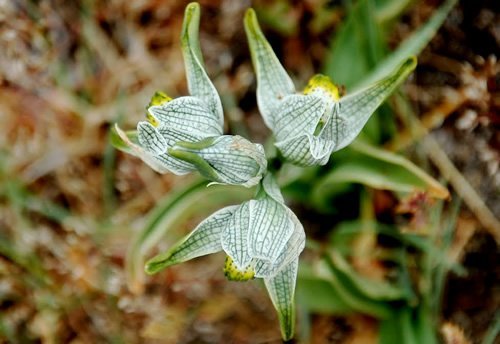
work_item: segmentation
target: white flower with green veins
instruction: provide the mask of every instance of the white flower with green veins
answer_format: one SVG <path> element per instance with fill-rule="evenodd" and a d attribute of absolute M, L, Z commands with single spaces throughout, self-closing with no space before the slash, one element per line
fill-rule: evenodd
<path fill-rule="evenodd" d="M 293 212 L 285 204 L 279 188 L 271 175 L 267 174 L 261 183 L 256 198 L 236 206 L 229 206 L 216 212 L 202 222 L 188 235 L 168 251 L 153 258 L 146 263 L 146 272 L 152 274 L 172 265 L 205 255 L 222 251 L 227 254 L 224 272 L 228 280 L 245 281 L 255 278 L 263 278 L 267 289 L 279 316 L 283 338 L 287 340 L 293 337 L 295 320 L 294 309 L 294 295 L 298 266 L 299 256 L 305 246 L 305 235 L 303 227 Z"/>
<path fill-rule="evenodd" d="M 302 94 L 297 94 L 293 82 L 279 61 L 261 30 L 254 11 L 250 8 L 245 15 L 245 29 L 249 43 L 253 63 L 257 78 L 257 102 L 265 123 L 274 133 L 276 140 L 275 145 L 287 160 L 300 166 L 323 165 L 327 163 L 332 152 L 339 150 L 352 142 L 360 132 L 372 114 L 395 89 L 411 72 L 416 67 L 416 57 L 410 57 L 388 76 L 369 86 L 352 94 L 341 97 L 338 88 L 325 75 L 317 75 L 312 78 Z"/>
<path fill-rule="evenodd" d="M 257 184 L 266 170 L 267 164 L 263 148 L 258 144 L 254 144 L 239 136 L 223 136 L 223 113 L 220 98 L 214 86 L 205 72 L 198 37 L 200 13 L 199 3 L 191 3 L 186 8 L 181 37 L 182 49 L 190 96 L 186 96 L 173 99 L 160 91 L 155 94 L 147 108 L 147 121 L 138 122 L 137 130 L 125 132 L 116 125 L 112 137 L 115 147 L 140 158 L 159 173 L 171 172 L 179 176 L 196 170 L 215 183 L 243 185 L 249 187 Z"/>

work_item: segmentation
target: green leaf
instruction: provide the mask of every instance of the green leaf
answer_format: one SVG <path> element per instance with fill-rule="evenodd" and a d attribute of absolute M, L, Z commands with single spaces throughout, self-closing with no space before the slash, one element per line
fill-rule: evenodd
<path fill-rule="evenodd" d="M 375 16 L 378 23 L 382 24 L 395 18 L 413 1 L 411 0 L 376 0 L 376 9 Z"/>
<path fill-rule="evenodd" d="M 223 125 L 223 112 L 221 102 L 218 94 L 215 88 L 204 69 L 204 64 L 199 41 L 200 7 L 198 3 L 190 3 L 186 8 L 184 18 L 181 37 L 182 51 L 184 59 L 189 92 L 190 94 L 203 100 L 209 107 L 212 114 L 216 115 L 221 128 Z"/>
<path fill-rule="evenodd" d="M 307 273 L 303 271 L 306 270 L 307 266 L 301 266 L 297 284 L 297 299 L 300 305 L 301 305 L 311 312 L 331 314 L 347 314 L 355 311 L 346 303 L 342 299 L 330 282 L 322 278 L 316 276 L 311 272 Z"/>
<path fill-rule="evenodd" d="M 391 316 L 385 319 L 380 323 L 379 336 L 379 344 L 398 344 L 402 343 L 409 344 L 417 344 L 414 331 L 412 327 L 412 309 L 408 307 L 404 307 L 395 310 Z"/>
<path fill-rule="evenodd" d="M 348 94 L 352 92 L 352 87 L 372 70 L 383 57 L 388 49 L 383 36 L 382 27 L 376 22 L 375 11 L 375 0 L 359 0 L 352 6 L 348 6 L 348 15 L 339 28 L 332 42 L 330 50 L 325 62 L 324 70 L 337 84 L 345 86 Z M 386 135 L 395 124 L 391 116 L 387 116 L 387 110 L 380 109 L 375 115 L 370 117 L 363 129 L 363 135 L 372 142 L 380 142 L 381 136 Z M 349 0 L 348 4 L 353 3 Z M 391 72 L 387 71 L 386 75 Z"/>
<path fill-rule="evenodd" d="M 361 0 L 349 10 L 349 14 L 337 32 L 331 45 L 331 49 L 326 59 L 326 63 L 324 67 L 324 73 L 334 80 L 335 83 L 343 85 L 349 90 L 357 82 L 362 79 L 370 70 L 374 68 L 384 55 L 386 47 L 380 27 L 375 19 L 373 0 Z"/>
<path fill-rule="evenodd" d="M 330 262 L 326 259 L 327 267 L 329 270 L 329 274 L 325 273 L 325 278 L 333 287 L 343 302 L 344 302 L 355 311 L 367 314 L 379 318 L 384 318 L 389 316 L 391 307 L 388 303 L 368 297 L 358 290 L 354 288 L 350 280 L 340 273 L 335 269 L 332 269 Z"/>
<path fill-rule="evenodd" d="M 391 300 L 391 301 L 403 299 L 406 297 L 405 291 L 385 281 L 380 281 L 366 278 L 356 272 L 339 252 L 333 251 L 330 256 L 331 260 L 331 268 L 335 270 L 336 273 L 343 276 L 349 283 L 354 288 L 367 297 L 376 300 Z"/>
<path fill-rule="evenodd" d="M 428 192 L 430 196 L 441 199 L 449 198 L 449 191 L 433 178 L 410 161 L 399 155 L 357 141 L 351 145 L 352 153 L 349 159 L 343 160 L 334 165 L 331 170 L 327 175 L 317 182 L 313 189 L 312 198 L 315 204 L 320 207 L 324 204 L 331 195 L 331 190 L 336 190 L 336 185 L 344 183 L 359 183 L 377 189 L 391 190 L 391 191 L 408 193 L 416 191 L 423 191 Z"/>
<path fill-rule="evenodd" d="M 180 227 L 190 216 L 208 214 L 214 210 L 230 203 L 238 203 L 252 196 L 251 189 L 234 188 L 227 186 L 222 186 L 206 187 L 206 181 L 198 180 L 186 186 L 182 186 L 174 190 L 157 205 L 148 215 L 147 223 L 144 228 L 133 241 L 127 254 L 126 263 L 126 267 L 129 287 L 133 291 L 138 292 L 142 290 L 144 279 L 144 258 L 148 251 L 161 240 L 162 237 L 171 231 Z"/>
<path fill-rule="evenodd" d="M 416 307 L 404 306 L 393 309 L 392 315 L 388 318 L 382 320 L 380 324 L 379 339 L 379 344 L 397 344 L 401 343 L 410 344 L 418 344 L 423 343 L 434 344 L 438 343 L 436 332 L 438 323 L 432 321 L 431 315 L 423 304 L 420 304 Z"/>
<path fill-rule="evenodd" d="M 266 39 L 260 27 L 254 9 L 248 9 L 245 15 L 244 22 L 245 30 L 250 48 L 251 56 L 257 79 L 257 100 L 260 112 L 268 128 L 274 128 L 274 113 L 280 102 L 283 97 L 295 92 L 294 84 L 281 64 L 275 54 L 272 48 Z"/>
<path fill-rule="evenodd" d="M 496 339 L 498 339 L 498 338 L 500 334 L 500 311 L 498 310 L 497 310 L 491 324 L 490 325 L 488 329 L 484 335 L 481 343 L 484 344 L 494 344 Z"/>
<path fill-rule="evenodd" d="M 357 152 L 365 155 L 393 165 L 396 167 L 403 167 L 408 173 L 413 175 L 421 181 L 426 186 L 425 190 L 429 192 L 431 196 L 440 199 L 446 199 L 450 197 L 448 190 L 432 177 L 409 160 L 399 155 L 386 150 L 369 145 L 359 141 L 350 146 L 351 148 Z"/>
<path fill-rule="evenodd" d="M 366 77 L 358 78 L 358 82 L 354 83 L 355 89 L 360 89 L 375 82 L 399 65 L 409 56 L 414 55 L 418 55 L 429 43 L 450 12 L 457 2 L 457 0 L 446 0 L 434 13 L 431 18 L 408 38 L 404 42 L 400 44 L 398 48 L 392 52 L 384 59 L 377 64 L 376 68 L 369 73 Z"/>
<path fill-rule="evenodd" d="M 295 306 L 294 302 L 295 294 L 295 289 L 298 267 L 298 258 L 283 269 L 274 277 L 264 279 L 265 284 L 273 304 L 278 313 L 282 337 L 284 341 L 290 340 L 294 336 L 295 320 Z"/>

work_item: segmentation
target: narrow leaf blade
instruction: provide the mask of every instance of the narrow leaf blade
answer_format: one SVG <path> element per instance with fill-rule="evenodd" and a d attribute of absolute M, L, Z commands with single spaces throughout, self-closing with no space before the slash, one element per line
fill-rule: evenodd
<path fill-rule="evenodd" d="M 458 0 L 446 0 L 434 13 L 432 17 L 414 33 L 401 44 L 397 49 L 392 52 L 383 60 L 377 64 L 377 67 L 364 78 L 354 85 L 355 89 L 360 89 L 369 85 L 379 80 L 393 70 L 405 60 L 409 56 L 414 55 L 418 55 L 428 44 L 435 35 L 437 31 L 447 17 L 452 8 L 454 7 Z"/>

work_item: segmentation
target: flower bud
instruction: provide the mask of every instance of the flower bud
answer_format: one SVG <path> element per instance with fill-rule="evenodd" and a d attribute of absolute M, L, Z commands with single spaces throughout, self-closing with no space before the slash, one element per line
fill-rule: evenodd
<path fill-rule="evenodd" d="M 256 185 L 260 180 L 267 167 L 267 162 L 265 156 L 263 147 L 259 144 L 254 144 L 240 136 L 223 135 L 222 136 L 207 138 L 194 143 L 181 141 L 176 143 L 173 147 L 168 150 L 169 155 L 194 165 L 201 174 L 208 179 L 216 183 L 239 185 L 250 187 Z"/>

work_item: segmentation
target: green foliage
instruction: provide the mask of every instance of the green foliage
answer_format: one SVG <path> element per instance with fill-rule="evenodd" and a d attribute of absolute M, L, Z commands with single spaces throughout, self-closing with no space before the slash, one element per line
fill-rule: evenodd
<path fill-rule="evenodd" d="M 386 53 L 387 49 L 386 44 L 383 38 L 383 33 L 373 14 L 375 10 L 374 0 L 361 0 L 349 9 L 349 14 L 336 33 L 331 44 L 331 48 L 325 62 L 324 69 L 324 73 L 334 80 L 337 84 L 344 85 L 349 91 L 373 69 Z M 417 55 L 414 53 L 405 56 Z M 397 66 L 393 65 L 393 69 Z"/>

